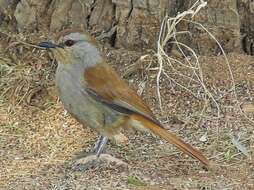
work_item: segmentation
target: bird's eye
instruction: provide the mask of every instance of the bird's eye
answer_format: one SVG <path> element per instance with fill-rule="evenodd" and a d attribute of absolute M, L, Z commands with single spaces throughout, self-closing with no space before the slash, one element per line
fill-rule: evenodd
<path fill-rule="evenodd" d="M 75 41 L 73 40 L 69 40 L 71 39 L 67 40 L 64 42 L 65 45 L 69 47 L 75 44 Z"/>

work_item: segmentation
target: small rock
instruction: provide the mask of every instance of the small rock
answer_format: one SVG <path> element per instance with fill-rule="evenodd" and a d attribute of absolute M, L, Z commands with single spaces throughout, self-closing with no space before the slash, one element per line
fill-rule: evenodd
<path fill-rule="evenodd" d="M 254 104 L 249 102 L 250 103 L 244 103 L 241 107 L 243 111 L 243 112 L 248 113 L 253 113 L 254 111 Z"/>
<path fill-rule="evenodd" d="M 205 142 L 209 139 L 207 139 L 207 134 L 202 135 L 199 139 L 199 141 L 204 142 Z"/>

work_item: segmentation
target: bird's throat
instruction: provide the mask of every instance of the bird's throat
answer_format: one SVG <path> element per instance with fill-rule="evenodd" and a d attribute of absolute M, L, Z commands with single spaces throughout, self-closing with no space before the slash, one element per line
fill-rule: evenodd
<path fill-rule="evenodd" d="M 72 60 L 74 60 L 70 51 L 71 50 L 67 50 L 62 48 L 57 48 L 53 50 L 54 57 L 55 57 L 58 63 L 65 64 L 71 64 L 75 62 Z"/>

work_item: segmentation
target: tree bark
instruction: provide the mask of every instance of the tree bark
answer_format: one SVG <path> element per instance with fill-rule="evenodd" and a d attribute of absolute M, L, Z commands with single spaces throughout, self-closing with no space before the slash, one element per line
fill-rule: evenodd
<path fill-rule="evenodd" d="M 109 41 L 112 46 L 133 49 L 140 51 L 147 48 L 156 48 L 156 43 L 161 23 L 165 15 L 176 16 L 178 12 L 186 11 L 196 0 L 131 0 L 35 0 L 0 0 L 0 27 L 15 32 L 26 32 L 45 31 L 56 32 L 66 28 L 83 28 L 97 35 L 108 33 Z M 254 20 L 252 19 L 254 15 L 254 2 L 250 0 L 230 0 L 226 1 L 216 0 L 207 0 L 208 4 L 206 8 L 200 11 L 193 20 L 200 23 L 204 26 L 215 36 L 224 48 L 226 52 L 235 52 L 244 51 L 251 55 L 254 53 L 253 42 Z M 210 38 L 198 25 L 184 23 L 178 29 L 190 31 L 190 36 L 179 38 L 180 41 L 195 49 L 199 54 L 214 55 L 221 53 L 219 48 L 215 41 Z"/>

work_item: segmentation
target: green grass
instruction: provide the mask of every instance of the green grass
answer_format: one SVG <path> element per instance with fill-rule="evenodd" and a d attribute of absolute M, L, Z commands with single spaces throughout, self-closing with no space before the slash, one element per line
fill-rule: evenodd
<path fill-rule="evenodd" d="M 139 186 L 147 186 L 147 184 L 139 179 L 133 176 L 129 176 L 127 180 L 128 185 Z"/>

